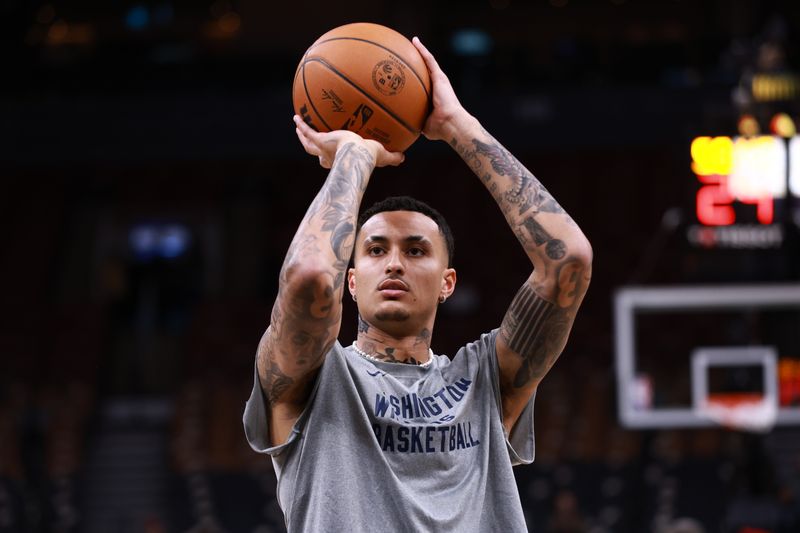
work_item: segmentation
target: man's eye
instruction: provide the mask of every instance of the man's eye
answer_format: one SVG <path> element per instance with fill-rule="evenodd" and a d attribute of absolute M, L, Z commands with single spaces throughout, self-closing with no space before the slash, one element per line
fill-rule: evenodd
<path fill-rule="evenodd" d="M 413 247 L 408 250 L 408 254 L 412 256 L 421 256 L 425 253 L 423 249 L 417 247 Z"/>
<path fill-rule="evenodd" d="M 368 254 L 371 255 L 375 256 L 379 255 L 384 251 L 379 247 L 373 247 L 368 249 Z"/>

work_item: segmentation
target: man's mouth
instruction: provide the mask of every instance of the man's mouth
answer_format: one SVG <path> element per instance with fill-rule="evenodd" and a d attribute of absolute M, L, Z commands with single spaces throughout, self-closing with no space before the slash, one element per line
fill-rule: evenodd
<path fill-rule="evenodd" d="M 377 287 L 383 296 L 391 298 L 397 298 L 401 296 L 409 290 L 408 285 L 402 280 L 395 278 L 391 278 L 383 281 Z"/>

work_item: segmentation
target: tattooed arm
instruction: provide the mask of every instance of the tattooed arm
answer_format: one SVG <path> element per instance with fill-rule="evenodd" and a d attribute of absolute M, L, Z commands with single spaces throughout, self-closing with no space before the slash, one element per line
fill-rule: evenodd
<path fill-rule="evenodd" d="M 285 441 L 308 398 L 312 384 L 325 355 L 337 337 L 341 319 L 341 302 L 346 270 L 352 250 L 357 213 L 365 189 L 375 166 L 396 165 L 402 161 L 402 154 L 390 154 L 376 141 L 366 141 L 354 133 L 343 131 L 318 134 L 295 116 L 298 137 L 308 153 L 319 157 L 322 166 L 331 169 L 327 179 L 306 213 L 289 248 L 280 273 L 278 295 L 272 310 L 270 324 L 259 345 L 257 355 L 258 376 L 270 411 L 270 434 L 273 445 Z"/>
<path fill-rule="evenodd" d="M 576 224 L 535 177 L 473 118 L 460 105 L 447 78 L 426 48 L 415 37 L 414 42 L 428 65 L 434 85 L 433 94 L 434 108 L 423 131 L 428 138 L 446 140 L 478 176 L 494 198 L 532 263 L 533 271 L 513 300 L 502 322 L 496 344 L 498 360 L 504 424 L 509 433 L 539 384 L 564 348 L 576 314 L 588 287 L 591 275 L 592 250 L 588 241 Z"/>

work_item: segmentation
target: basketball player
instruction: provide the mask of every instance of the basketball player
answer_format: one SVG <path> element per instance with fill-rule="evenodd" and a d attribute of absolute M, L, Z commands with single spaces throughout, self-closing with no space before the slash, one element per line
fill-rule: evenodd
<path fill-rule="evenodd" d="M 461 107 L 449 81 L 427 49 L 415 37 L 414 42 L 428 65 L 433 83 L 433 109 L 423 131 L 427 139 L 447 141 L 487 187 L 532 263 L 532 272 L 510 304 L 501 325 L 460 349 L 451 359 L 430 350 L 437 308 L 456 290 L 452 236 L 445 220 L 432 207 L 407 197 L 386 199 L 358 216 L 361 199 L 375 167 L 401 164 L 404 155 L 387 152 L 380 144 L 347 131 L 317 133 L 295 116 L 296 131 L 303 147 L 331 172 L 300 224 L 284 262 L 270 324 L 257 349 L 255 386 L 244 413 L 246 435 L 253 449 L 271 455 L 278 479 L 277 495 L 289 531 L 527 531 L 511 466 L 533 461 L 533 402 L 537 386 L 560 354 L 589 283 L 592 253 L 589 243 L 575 223 L 533 175 Z M 344 289 L 358 303 L 358 336 L 351 346 L 337 342 Z"/>

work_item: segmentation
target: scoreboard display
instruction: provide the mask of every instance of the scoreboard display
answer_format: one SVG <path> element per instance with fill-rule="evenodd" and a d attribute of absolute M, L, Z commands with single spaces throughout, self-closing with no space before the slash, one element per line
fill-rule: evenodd
<path fill-rule="evenodd" d="M 786 223 L 799 224 L 800 212 L 793 209 L 800 199 L 800 135 L 787 138 L 769 135 L 744 137 L 700 136 L 691 142 L 691 168 L 696 178 L 695 209 L 697 223 L 688 227 L 687 239 L 694 247 L 709 248 L 780 248 L 784 241 Z"/>

